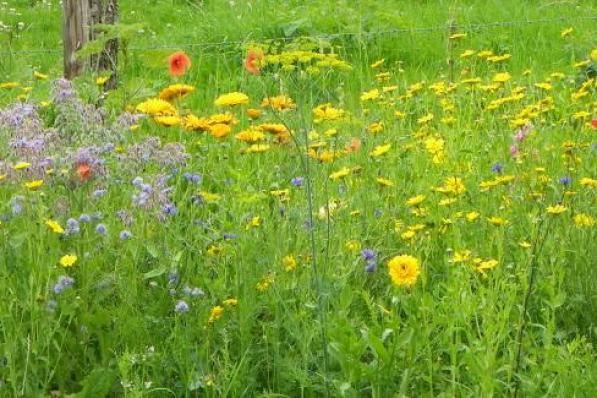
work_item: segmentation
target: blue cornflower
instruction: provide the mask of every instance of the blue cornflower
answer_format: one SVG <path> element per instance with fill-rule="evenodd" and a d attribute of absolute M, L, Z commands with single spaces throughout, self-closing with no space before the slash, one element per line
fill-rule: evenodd
<path fill-rule="evenodd" d="M 499 163 L 497 163 L 492 166 L 491 171 L 495 173 L 501 173 L 503 171 L 504 167 Z"/>
<path fill-rule="evenodd" d="M 303 182 L 304 182 L 304 178 L 302 177 L 295 177 L 291 179 L 291 184 L 296 187 L 298 187 L 302 186 Z"/>
<path fill-rule="evenodd" d="M 105 235 L 107 233 L 107 229 L 105 225 L 103 224 L 98 224 L 96 227 L 96 232 L 101 235 Z"/>
<path fill-rule="evenodd" d="M 167 203 L 169 204 L 164 205 L 162 209 L 162 210 L 166 215 L 173 216 L 177 214 L 177 210 L 176 206 L 172 203 Z"/>
<path fill-rule="evenodd" d="M 567 186 L 568 185 L 570 185 L 572 181 L 572 178 L 568 176 L 563 176 L 565 177 L 561 177 L 559 180 L 560 183 Z"/>
<path fill-rule="evenodd" d="M 190 307 L 184 300 L 180 300 L 176 303 L 175 308 L 175 312 L 180 313 L 185 313 L 189 311 Z"/>
<path fill-rule="evenodd" d="M 87 214 L 81 214 L 79 217 L 79 221 L 83 223 L 87 223 L 91 221 L 91 216 L 90 216 Z"/>
<path fill-rule="evenodd" d="M 132 233 L 131 232 L 127 230 L 124 230 L 120 232 L 119 237 L 122 240 L 127 240 L 131 238 L 132 237 Z"/>
<path fill-rule="evenodd" d="M 73 278 L 66 276 L 60 276 L 58 279 L 57 283 L 54 285 L 53 290 L 55 294 L 59 294 L 66 289 L 72 287 L 74 283 L 75 282 Z"/>

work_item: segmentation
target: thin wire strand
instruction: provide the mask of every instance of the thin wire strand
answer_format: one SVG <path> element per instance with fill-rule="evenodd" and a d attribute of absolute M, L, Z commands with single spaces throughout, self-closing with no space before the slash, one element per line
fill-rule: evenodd
<path fill-rule="evenodd" d="M 411 34 L 435 32 L 438 31 L 447 31 L 448 25 L 429 26 L 431 27 L 400 28 L 374 32 L 344 32 L 304 36 L 313 39 L 329 40 L 350 37 L 358 37 L 368 39 L 380 36 L 385 36 L 411 33 Z M 587 16 L 585 17 L 577 17 L 571 18 L 567 17 L 526 20 L 500 21 L 487 23 L 457 24 L 458 32 L 464 32 L 485 29 L 522 25 L 546 24 L 556 22 L 569 22 L 597 20 L 597 16 Z M 212 47 L 217 48 L 221 48 L 227 46 L 239 46 L 247 43 L 249 40 L 235 40 L 229 41 L 194 43 L 166 44 L 162 45 L 152 46 L 131 47 L 127 50 L 137 52 L 142 51 L 184 49 L 192 49 L 196 48 L 207 49 Z M 49 53 L 62 53 L 63 49 L 56 49 L 9 50 L 0 52 L 0 55 L 40 54 Z M 266 43 L 280 41 L 286 42 L 296 39 L 295 37 L 279 37 L 275 38 L 270 38 L 256 39 Z"/>

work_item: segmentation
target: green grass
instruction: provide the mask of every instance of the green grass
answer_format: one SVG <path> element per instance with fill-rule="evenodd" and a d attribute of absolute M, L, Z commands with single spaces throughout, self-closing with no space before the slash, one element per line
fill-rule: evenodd
<path fill-rule="evenodd" d="M 87 124 L 78 105 L 51 100 L 51 84 L 61 73 L 60 8 L 36 2 L 10 2 L 20 15 L 1 9 L 3 24 L 26 23 L 19 35 L 2 33 L 0 82 L 15 81 L 22 87 L 0 90 L 0 177 L 0 268 L 0 395 L 7 396 L 190 396 L 563 396 L 594 396 L 597 392 L 597 318 L 595 199 L 595 83 L 586 85 L 584 98 L 572 99 L 587 79 L 586 70 L 573 64 L 588 59 L 595 46 L 593 20 L 580 18 L 595 17 L 595 2 L 403 1 L 318 2 L 312 1 L 205 1 L 203 6 L 183 1 L 123 2 L 122 23 L 144 23 L 144 33 L 131 39 L 120 69 L 120 87 L 103 99 L 91 71 L 74 82 L 83 101 L 105 106 L 105 120 Z M 278 72 L 271 64 L 256 78 L 241 68 L 247 46 L 277 38 L 290 42 L 298 36 L 314 36 L 332 46 L 353 68 L 347 72 L 323 68 L 319 74 Z M 113 125 L 118 116 L 176 81 L 194 85 L 197 90 L 174 103 L 180 114 L 206 117 L 227 110 L 239 120 L 228 137 L 217 139 L 208 134 L 164 127 L 147 117 L 135 131 Z M 233 137 L 242 130 L 264 122 L 282 123 L 292 131 L 292 141 L 279 145 L 267 134 L 268 152 L 243 154 L 248 145 Z M 15 130 L 1 121 L 4 113 L 17 101 L 51 103 L 38 111 L 45 130 L 27 123 Z M 392 285 L 387 262 L 403 253 L 420 261 L 421 274 L 411 287 Z M 534 127 L 515 158 L 509 153 L 517 128 L 510 124 L 521 111 L 551 96 L 553 103 L 529 117 Z M 92 155 L 103 162 L 86 182 L 76 175 L 76 152 L 81 148 L 100 148 L 110 142 L 116 148 Z M 296 109 L 280 113 L 267 108 L 256 122 L 246 116 L 246 108 L 259 108 L 262 99 L 282 93 L 294 99 Z M 148 208 L 134 206 L 136 176 L 155 189 L 172 188 Z M 168 76 L 166 57 L 175 50 L 187 51 L 194 66 L 179 80 Z M 101 214 L 72 235 L 53 233 L 45 222 L 50 218 L 66 228 L 68 218 Z M 218 95 L 235 91 L 247 93 L 250 104 L 222 110 L 212 103 Z M 346 113 L 342 120 L 316 122 L 312 109 L 328 101 Z M 35 138 L 47 133 L 45 148 L 38 155 L 9 145 L 14 138 Z M 513 55 L 507 62 L 493 64 L 477 57 L 459 58 L 466 49 Z M 329 163 L 315 160 L 306 148 L 315 144 L 343 153 Z M 480 183 L 494 180 L 496 163 L 513 180 L 485 190 Z M 395 85 L 396 89 L 370 102 L 361 101 L 362 92 Z M 158 136 L 161 143 L 144 160 L 137 145 Z M 361 249 L 376 251 L 377 269 L 367 273 Z M 452 177 L 461 178 L 465 191 L 437 192 Z M 509 96 L 522 86 L 524 97 L 490 109 L 492 101 Z M 53 289 L 60 275 L 74 278 L 74 285 L 57 294 Z M 441 161 L 434 162 L 430 138 L 444 140 Z M 468 37 L 449 44 L 449 20 Z M 512 79 L 489 90 L 495 74 L 508 71 Z M 78 262 L 68 269 L 58 264 L 64 254 L 76 254 Z M 52 172 L 36 174 L 45 156 L 53 158 Z M 498 261 L 496 266 L 481 273 L 474 259 Z M 438 82 L 459 84 L 446 92 L 435 92 L 430 86 Z M 362 140 L 360 151 L 341 152 L 354 137 Z M 371 157 L 371 152 L 383 144 L 393 144 L 386 155 Z M 181 150 L 172 145 L 183 143 L 187 162 L 171 163 Z M 547 208 L 561 202 L 567 208 L 561 215 L 548 214 Z M 161 208 L 166 202 L 176 204 L 177 213 L 167 217 Z M 474 90 L 461 81 L 474 76 L 483 80 Z M 184 287 L 200 287 L 205 295 L 191 298 Z M 22 184 L 43 178 L 42 187 L 31 191 Z M 184 172 L 202 175 L 200 185 L 187 181 Z M 30 161 L 32 168 L 19 171 L 11 168 L 19 161 Z M 426 195 L 420 207 L 406 204 L 415 195 Z M 296 259 L 296 269 L 284 270 L 285 256 Z M 174 311 L 180 299 L 189 304 L 189 312 Z M 424 87 L 411 97 L 405 95 L 417 81 Z M 383 122 L 383 132 L 367 132 L 374 122 Z M 49 80 L 34 80 L 33 70 L 49 74 Z M 345 167 L 349 174 L 335 180 L 329 176 Z M 549 80 L 553 88 L 547 92 L 534 84 Z M 493 226 L 488 218 L 505 218 L 507 225 Z M 581 214 L 594 221 L 591 226 L 578 225 Z M 220 318 L 209 320 L 216 306 L 224 308 Z M 288 188 L 287 201 L 271 193 Z M 375 79 L 379 72 L 390 72 L 386 83 Z M 118 238 L 123 229 L 133 233 L 128 241 Z M 386 62 L 376 70 L 369 65 L 383 57 Z M 465 262 L 456 261 L 465 250 L 472 252 Z M 437 30 L 388 31 L 442 26 Z M 499 20 L 518 23 L 480 27 Z M 108 229 L 105 235 L 95 232 L 100 222 Z M 290 181 L 299 176 L 305 179 L 299 188 Z M 427 123 L 418 121 L 430 112 L 435 117 Z M 560 36 L 567 27 L 575 28 L 569 37 Z M 157 182 L 162 175 L 171 176 L 166 185 Z M 377 177 L 393 182 L 384 188 Z M 211 202 L 206 192 L 220 195 Z M 569 175 L 570 186 L 559 182 Z M 93 192 L 105 188 L 102 198 Z"/>

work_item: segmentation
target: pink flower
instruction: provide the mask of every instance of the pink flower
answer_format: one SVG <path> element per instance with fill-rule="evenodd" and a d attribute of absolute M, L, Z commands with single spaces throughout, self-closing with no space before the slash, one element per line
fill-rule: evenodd
<path fill-rule="evenodd" d="M 519 154 L 519 149 L 517 145 L 511 145 L 510 148 L 510 154 L 514 157 L 518 156 Z"/>

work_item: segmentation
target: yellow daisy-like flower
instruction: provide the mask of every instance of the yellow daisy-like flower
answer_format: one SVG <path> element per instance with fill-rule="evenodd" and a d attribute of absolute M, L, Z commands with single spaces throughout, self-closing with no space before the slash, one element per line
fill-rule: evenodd
<path fill-rule="evenodd" d="M 269 107 L 276 110 L 281 111 L 292 109 L 296 108 L 296 105 L 290 97 L 285 95 L 278 95 L 278 96 L 266 98 L 262 100 L 261 107 Z"/>
<path fill-rule="evenodd" d="M 351 170 L 347 167 L 345 167 L 329 175 L 329 178 L 333 180 L 337 180 L 341 178 L 345 177 L 350 174 Z"/>
<path fill-rule="evenodd" d="M 380 59 L 369 66 L 373 69 L 375 69 L 381 66 L 385 61 L 385 59 Z"/>
<path fill-rule="evenodd" d="M 385 154 L 391 149 L 392 145 L 393 144 L 389 143 L 388 144 L 377 146 L 375 147 L 371 153 L 371 156 L 374 157 L 379 157 Z"/>
<path fill-rule="evenodd" d="M 53 220 L 46 220 L 45 224 L 55 233 L 62 234 L 64 233 L 64 230 L 59 223 Z"/>
<path fill-rule="evenodd" d="M 482 261 L 478 262 L 476 266 L 476 270 L 481 273 L 483 274 L 488 270 L 492 269 L 498 266 L 499 264 L 500 263 L 496 260 L 491 259 L 484 261 Z"/>
<path fill-rule="evenodd" d="M 511 75 L 507 72 L 503 72 L 501 73 L 497 73 L 492 79 L 493 82 L 500 83 L 504 83 L 511 79 Z"/>
<path fill-rule="evenodd" d="M 480 214 L 477 212 L 473 211 L 468 213 L 467 213 L 465 217 L 466 218 L 468 222 L 473 222 L 478 218 Z"/>
<path fill-rule="evenodd" d="M 234 106 L 248 104 L 249 102 L 249 98 L 246 94 L 239 92 L 234 92 L 221 95 L 213 102 L 217 106 Z"/>
<path fill-rule="evenodd" d="M 211 125 L 209 131 L 210 134 L 215 138 L 222 138 L 228 135 L 231 131 L 231 127 L 227 124 L 217 123 L 218 124 Z"/>
<path fill-rule="evenodd" d="M 257 119 L 262 115 L 262 111 L 260 109 L 252 108 L 248 108 L 246 112 L 248 117 L 251 119 Z"/>
<path fill-rule="evenodd" d="M 251 129 L 244 130 L 237 134 L 235 136 L 236 139 L 247 143 L 253 143 L 265 140 L 265 134 L 261 131 L 253 128 L 249 128 Z"/>
<path fill-rule="evenodd" d="M 286 255 L 282 260 L 282 264 L 284 268 L 285 271 L 288 272 L 292 271 L 296 268 L 297 264 L 297 262 L 293 255 Z"/>
<path fill-rule="evenodd" d="M 200 118 L 194 115 L 188 115 L 184 120 L 183 125 L 185 129 L 193 131 L 203 131 L 201 132 L 209 131 L 211 126 L 210 120 L 204 117 Z"/>
<path fill-rule="evenodd" d="M 362 102 L 363 101 L 364 102 L 376 99 L 380 97 L 380 93 L 378 89 L 374 89 L 366 92 L 363 92 L 360 98 Z"/>
<path fill-rule="evenodd" d="M 260 153 L 268 151 L 271 147 L 267 144 L 253 144 L 246 148 L 242 150 L 241 149 L 241 153 L 249 154 L 256 153 Z"/>
<path fill-rule="evenodd" d="M 557 204 L 553 206 L 548 206 L 547 209 L 546 208 L 548 214 L 558 215 L 568 210 L 567 207 L 564 206 L 559 204 Z"/>
<path fill-rule="evenodd" d="M 12 167 L 16 170 L 22 170 L 31 167 L 31 163 L 27 162 L 19 162 Z"/>
<path fill-rule="evenodd" d="M 590 187 L 597 187 L 597 179 L 590 178 L 586 177 L 580 179 L 580 184 L 581 186 Z"/>
<path fill-rule="evenodd" d="M 222 303 L 223 304 L 226 306 L 236 306 L 238 304 L 238 300 L 234 298 L 228 298 L 230 299 L 223 300 Z"/>
<path fill-rule="evenodd" d="M 68 254 L 70 255 L 65 255 L 60 258 L 59 263 L 62 267 L 71 267 L 74 265 L 78 258 L 76 255 L 72 255 Z"/>
<path fill-rule="evenodd" d="M 381 132 L 385 129 L 384 128 L 383 122 L 376 122 L 372 123 L 368 126 L 367 131 L 372 134 L 376 134 Z"/>
<path fill-rule="evenodd" d="M 424 195 L 418 195 L 408 199 L 406 202 L 407 205 L 412 206 L 417 206 L 421 204 L 426 198 L 426 196 Z"/>
<path fill-rule="evenodd" d="M 571 35 L 574 31 L 575 30 L 571 27 L 570 27 L 561 31 L 561 37 L 565 37 Z"/>
<path fill-rule="evenodd" d="M 393 284 L 397 286 L 411 286 L 415 284 L 421 271 L 420 270 L 419 260 L 409 255 L 400 255 L 392 258 L 388 263 L 389 275 Z"/>
<path fill-rule="evenodd" d="M 344 110 L 333 107 L 331 103 L 327 103 L 318 106 L 312 110 L 315 117 L 315 122 L 319 123 L 323 121 L 333 121 L 341 119 L 344 115 Z"/>
<path fill-rule="evenodd" d="M 594 218 L 587 214 L 581 213 L 579 213 L 575 215 L 573 219 L 574 223 L 577 227 L 590 227 L 595 226 L 596 222 Z"/>
<path fill-rule="evenodd" d="M 159 98 L 166 101 L 169 101 L 175 98 L 179 98 L 187 95 L 195 91 L 195 87 L 190 85 L 182 84 L 174 84 L 169 86 L 162 90 L 159 94 Z"/>
<path fill-rule="evenodd" d="M 44 184 L 44 181 L 42 180 L 36 180 L 25 183 L 24 185 L 27 189 L 34 190 L 40 187 Z"/>
<path fill-rule="evenodd" d="M 152 116 L 172 116 L 177 114 L 177 112 L 173 105 L 168 102 L 161 99 L 156 98 L 152 98 L 145 101 L 141 103 L 136 106 L 136 111 L 142 113 Z"/>
<path fill-rule="evenodd" d="M 17 87 L 19 87 L 20 84 L 16 82 L 2 82 L 4 83 L 0 83 L 0 89 L 13 89 Z"/>
<path fill-rule="evenodd" d="M 154 119 L 155 122 L 165 127 L 171 127 L 175 126 L 180 125 L 182 121 L 180 117 L 176 116 L 155 116 Z"/>
<path fill-rule="evenodd" d="M 457 40 L 462 39 L 467 37 L 467 33 L 456 33 L 449 36 L 450 41 L 451 40 Z"/>
<path fill-rule="evenodd" d="M 213 323 L 217 320 L 220 319 L 224 312 L 224 307 L 218 305 L 212 308 L 208 321 L 208 325 Z"/>

